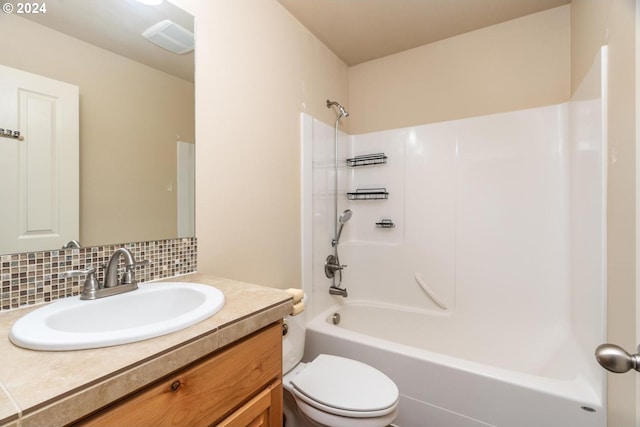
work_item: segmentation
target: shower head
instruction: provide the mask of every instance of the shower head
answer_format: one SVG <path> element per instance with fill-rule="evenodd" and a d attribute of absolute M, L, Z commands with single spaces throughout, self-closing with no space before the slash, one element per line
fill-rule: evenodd
<path fill-rule="evenodd" d="M 349 116 L 349 113 L 345 110 L 343 106 L 341 106 L 338 102 L 334 101 L 327 100 L 326 102 L 327 104 L 327 108 L 331 108 L 331 106 L 335 106 L 338 108 L 339 112 L 338 119 Z"/>
<path fill-rule="evenodd" d="M 343 225 L 351 219 L 352 215 L 352 211 L 349 209 L 347 209 L 340 215 L 339 220 L 340 224 Z"/>
<path fill-rule="evenodd" d="M 337 233 L 333 246 L 336 246 L 339 242 L 342 231 L 344 224 L 350 220 L 352 216 L 352 211 L 348 209 L 342 213 L 338 219 L 340 226 Z"/>

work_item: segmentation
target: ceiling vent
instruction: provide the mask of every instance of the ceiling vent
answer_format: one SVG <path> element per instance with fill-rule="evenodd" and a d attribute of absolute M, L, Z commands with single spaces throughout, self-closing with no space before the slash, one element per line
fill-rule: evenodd
<path fill-rule="evenodd" d="M 177 54 L 184 54 L 194 50 L 194 34 L 190 31 L 179 25 L 169 20 L 163 20 L 144 31 L 142 35 L 155 44 L 161 47 Z"/>

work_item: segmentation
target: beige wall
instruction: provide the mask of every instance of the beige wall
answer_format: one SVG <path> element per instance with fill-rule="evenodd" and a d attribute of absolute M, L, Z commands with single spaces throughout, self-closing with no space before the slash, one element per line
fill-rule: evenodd
<path fill-rule="evenodd" d="M 553 104 L 568 101 L 570 94 L 570 7 L 567 5 L 485 28 L 351 67 L 349 71 L 349 91 L 350 131 L 355 134 L 521 109 Z"/>
<path fill-rule="evenodd" d="M 194 88 L 193 84 L 70 37 L 14 15 L 0 14 L 0 27 L 5 37 L 0 38 L 0 63 L 9 66 L 77 85 L 80 89 L 80 239 L 82 245 L 90 245 L 169 238 L 177 236 L 176 183 L 176 135 L 185 141 L 194 142 Z M 166 191 L 170 184 L 173 191 Z"/>
<path fill-rule="evenodd" d="M 281 6 L 274 0 L 242 0 L 204 1 L 182 1 L 196 17 L 196 106 L 197 155 L 196 160 L 196 224 L 198 240 L 198 270 L 275 287 L 300 287 L 301 274 L 300 193 L 300 114 L 303 110 L 327 122 L 335 121 L 335 113 L 325 107 L 326 98 L 334 98 L 347 103 L 347 67 Z"/>
<path fill-rule="evenodd" d="M 635 85 L 635 4 L 633 0 L 616 0 L 596 1 L 574 0 L 572 4 L 572 87 L 577 87 L 600 46 L 608 44 L 609 60 L 608 142 L 609 146 L 608 161 L 607 251 L 608 287 L 607 299 L 608 311 L 608 341 L 632 351 L 636 349 L 635 264 L 635 238 L 636 232 L 635 193 L 636 172 Z M 635 374 L 630 373 L 624 375 L 608 374 L 609 426 L 634 426 L 640 410 L 635 404 Z"/>

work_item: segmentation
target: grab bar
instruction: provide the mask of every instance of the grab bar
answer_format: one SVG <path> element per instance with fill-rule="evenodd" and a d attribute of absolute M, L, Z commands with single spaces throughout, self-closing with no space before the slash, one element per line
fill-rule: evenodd
<path fill-rule="evenodd" d="M 441 299 L 436 296 L 434 292 L 424 281 L 421 275 L 417 271 L 414 276 L 416 281 L 423 290 L 430 298 L 433 302 L 441 308 L 445 310 L 448 309 L 446 305 Z"/>

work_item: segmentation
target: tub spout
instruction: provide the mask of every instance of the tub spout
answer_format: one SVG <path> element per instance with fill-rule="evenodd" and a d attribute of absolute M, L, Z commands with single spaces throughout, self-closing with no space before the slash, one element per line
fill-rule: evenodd
<path fill-rule="evenodd" d="M 332 295 L 336 295 L 341 296 L 346 298 L 348 295 L 346 288 L 342 288 L 335 286 L 331 286 L 329 290 L 329 293 Z"/>

